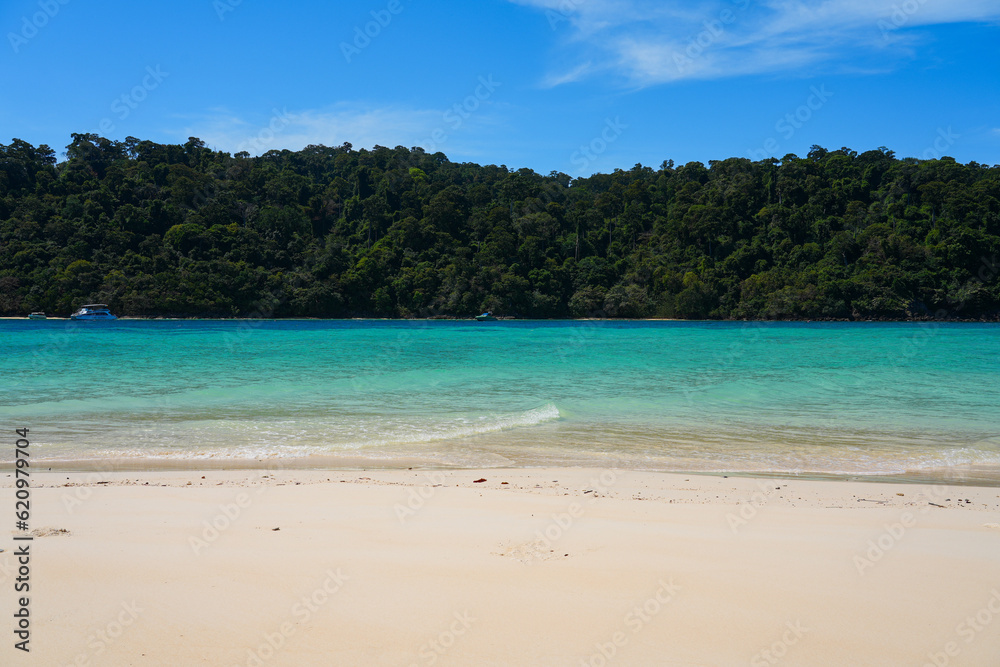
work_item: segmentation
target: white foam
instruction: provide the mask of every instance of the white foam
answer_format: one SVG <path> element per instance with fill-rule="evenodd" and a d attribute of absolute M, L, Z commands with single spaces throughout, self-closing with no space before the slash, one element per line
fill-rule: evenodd
<path fill-rule="evenodd" d="M 283 420 L 279 422 L 204 420 L 151 428 L 135 429 L 119 435 L 118 440 L 129 442 L 128 446 L 72 451 L 46 456 L 47 461 L 116 458 L 142 458 L 156 460 L 281 459 L 344 454 L 363 457 L 367 450 L 398 449 L 431 442 L 455 441 L 493 433 L 534 426 L 559 419 L 561 414 L 554 404 L 547 404 L 524 412 L 487 414 L 476 417 L 464 416 L 422 424 L 397 417 L 358 419 L 345 425 L 330 420 Z M 163 445 L 164 441 L 196 444 L 174 448 Z M 112 435 L 104 433 L 103 439 L 106 444 Z"/>

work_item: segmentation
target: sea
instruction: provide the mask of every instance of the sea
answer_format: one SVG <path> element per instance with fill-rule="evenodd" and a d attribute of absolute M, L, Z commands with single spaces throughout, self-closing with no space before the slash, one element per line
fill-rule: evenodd
<path fill-rule="evenodd" d="M 650 321 L 120 320 L 112 322 L 0 320 L 0 469 L 13 466 L 16 429 L 29 428 L 33 467 L 111 470 L 266 467 L 337 468 L 478 468 L 576 466 L 693 473 L 919 481 L 1000 485 L 1000 325 L 968 323 L 795 323 Z"/>

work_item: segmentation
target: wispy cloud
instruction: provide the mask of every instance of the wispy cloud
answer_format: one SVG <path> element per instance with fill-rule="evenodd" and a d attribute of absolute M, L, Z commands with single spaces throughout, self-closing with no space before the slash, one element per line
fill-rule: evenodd
<path fill-rule="evenodd" d="M 694 79 L 707 79 L 795 70 L 825 66 L 884 71 L 887 62 L 909 54 L 924 36 L 913 28 L 947 23 L 968 22 L 1000 22 L 1000 4 L 994 0 L 791 0 L 709 0 L 658 2 L 651 0 L 509 0 L 542 12 L 561 39 L 560 48 L 569 52 L 579 64 L 545 75 L 543 84 L 553 86 L 601 74 L 613 76 L 632 85 L 642 86 Z"/>
<path fill-rule="evenodd" d="M 370 148 L 376 145 L 413 147 L 420 146 L 431 152 L 443 151 L 449 154 L 467 155 L 476 153 L 479 136 L 492 132 L 499 121 L 493 110 L 485 107 L 488 103 L 484 102 L 484 108 L 459 113 L 456 109 L 419 109 L 396 106 L 379 106 L 357 103 L 341 103 L 325 109 L 292 110 L 285 108 L 273 109 L 269 118 L 265 116 L 249 119 L 224 109 L 214 109 L 189 121 L 184 127 L 170 132 L 179 138 L 198 137 L 214 149 L 234 153 L 244 151 L 257 156 L 271 150 L 298 150 L 308 145 L 338 146 L 347 142 L 358 148 Z"/>
<path fill-rule="evenodd" d="M 588 61 L 583 63 L 571 70 L 561 73 L 551 74 L 545 77 L 542 84 L 546 87 L 553 87 L 564 84 L 582 80 L 593 70 L 592 62 Z"/>

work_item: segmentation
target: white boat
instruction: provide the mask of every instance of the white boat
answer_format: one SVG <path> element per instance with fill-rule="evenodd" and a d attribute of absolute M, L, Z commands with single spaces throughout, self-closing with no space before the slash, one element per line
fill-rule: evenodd
<path fill-rule="evenodd" d="M 112 314 L 106 304 L 89 304 L 83 306 L 71 315 L 71 320 L 114 320 L 118 318 Z"/>
<path fill-rule="evenodd" d="M 41 311 L 37 311 L 29 314 L 28 319 L 37 319 L 44 320 L 48 318 L 45 313 Z"/>

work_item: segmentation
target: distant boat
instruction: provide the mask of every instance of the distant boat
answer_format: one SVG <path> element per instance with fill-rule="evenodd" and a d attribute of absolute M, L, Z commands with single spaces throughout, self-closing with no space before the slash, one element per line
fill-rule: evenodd
<path fill-rule="evenodd" d="M 107 305 L 103 304 L 91 304 L 83 306 L 71 315 L 71 320 L 101 320 L 105 321 L 118 319 L 115 315 L 111 314 Z"/>
<path fill-rule="evenodd" d="M 475 320 L 480 321 L 495 321 L 498 319 L 493 316 L 492 312 L 484 312 L 484 313 L 475 317 Z"/>
<path fill-rule="evenodd" d="M 45 313 L 41 311 L 37 311 L 29 314 L 28 319 L 44 320 L 48 318 Z"/>

